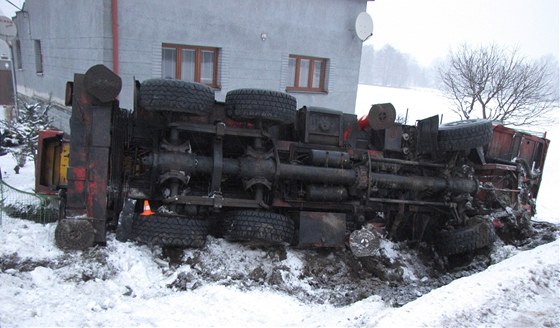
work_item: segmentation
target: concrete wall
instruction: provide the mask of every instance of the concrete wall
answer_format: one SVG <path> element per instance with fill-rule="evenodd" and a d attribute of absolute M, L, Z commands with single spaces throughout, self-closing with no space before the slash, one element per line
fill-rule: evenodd
<path fill-rule="evenodd" d="M 366 0 L 245 0 L 231 1 L 209 0 L 190 1 L 176 0 L 157 1 L 147 0 L 118 0 L 119 62 L 119 74 L 123 80 L 123 90 L 120 95 L 121 107 L 132 108 L 132 79 L 142 80 L 161 76 L 161 63 L 162 43 L 172 43 L 220 48 L 219 71 L 220 89 L 216 90 L 216 99 L 223 102 L 227 91 L 239 88 L 258 88 L 285 91 L 288 84 L 288 55 L 293 54 L 320 57 L 329 59 L 327 93 L 292 93 L 298 99 L 298 106 L 308 105 L 326 107 L 350 112 L 354 111 L 362 43 L 354 33 L 354 22 L 358 14 L 366 9 Z M 73 73 L 83 73 L 92 65 L 102 63 L 112 69 L 111 0 L 26 0 L 24 11 L 15 14 L 22 51 L 22 69 L 17 72 L 18 91 L 33 97 L 51 98 L 56 102 L 63 103 L 65 82 L 73 79 Z M 41 40 L 44 74 L 36 74 L 33 40 Z M 262 32 L 267 34 L 267 40 L 260 39 Z"/>

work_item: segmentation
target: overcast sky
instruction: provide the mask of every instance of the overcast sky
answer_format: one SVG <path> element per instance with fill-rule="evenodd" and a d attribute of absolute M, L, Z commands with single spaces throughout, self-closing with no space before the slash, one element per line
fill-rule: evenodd
<path fill-rule="evenodd" d="M 5 0 L 0 0 L 0 13 L 2 16 L 6 16 L 10 18 L 11 18 L 16 15 L 15 14 L 15 10 L 16 12 L 18 10 L 10 4 Z M 21 8 L 23 3 L 24 3 L 24 0 L 10 0 L 10 2 L 11 2 L 20 8 Z"/>
<path fill-rule="evenodd" d="M 559 58 L 559 48 L 560 30 L 559 17 L 560 11 L 559 0 L 422 0 L 377 0 L 368 2 L 368 13 L 372 16 L 374 24 L 373 36 L 365 43 L 372 44 L 378 49 L 384 45 L 389 44 L 401 51 L 411 55 L 424 65 L 430 64 L 433 59 L 446 57 L 449 49 L 463 43 L 472 44 L 476 46 L 493 43 L 507 47 L 516 47 L 525 57 L 534 58 L 549 55 Z"/>
<path fill-rule="evenodd" d="M 445 57 L 450 49 L 462 43 L 481 45 L 493 43 L 510 47 L 517 47 L 523 55 L 535 59 L 549 54 L 559 58 L 560 26 L 559 20 L 560 12 L 559 0 L 390 0 L 368 1 L 368 10 L 374 21 L 374 34 L 366 43 L 379 48 L 388 43 L 401 51 L 411 55 L 424 65 L 430 64 L 433 59 Z M 0 10 L 5 16 L 13 17 L 16 9 L 5 0 L 0 0 Z M 24 0 L 9 0 L 21 8 Z"/>

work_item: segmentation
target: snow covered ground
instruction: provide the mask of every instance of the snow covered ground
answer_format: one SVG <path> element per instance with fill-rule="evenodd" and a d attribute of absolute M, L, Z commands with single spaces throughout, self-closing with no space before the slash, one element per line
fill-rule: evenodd
<path fill-rule="evenodd" d="M 379 296 L 373 295 L 346 306 L 335 306 L 320 297 L 324 295 L 315 282 L 303 273 L 305 258 L 302 251 L 289 249 L 279 257 L 263 250 L 212 239 L 204 253 L 193 250 L 185 251 L 178 265 L 161 254 L 161 249 L 130 243 L 119 243 L 110 234 L 107 246 L 80 252 L 63 253 L 54 246 L 54 224 L 43 225 L 17 219 L 4 217 L 0 230 L 0 327 L 61 326 L 210 326 L 367 327 L 560 327 L 560 239 L 525 252 L 509 247 L 502 248 L 502 256 L 512 256 L 479 273 L 456 280 L 401 307 L 393 307 Z M 433 110 L 437 114 L 440 109 L 433 91 L 414 90 L 406 94 L 398 90 L 360 86 L 358 104 L 366 112 L 372 103 L 392 101 L 398 109 L 409 108 L 409 121 L 429 116 L 428 111 Z M 12 169 L 16 164 L 10 154 L 0 157 L 0 165 L 5 182 L 29 190 L 33 185 L 33 167 L 28 163 L 17 176 Z M 559 206 L 553 184 L 543 183 L 539 203 L 540 219 L 558 222 Z M 258 277 L 250 284 L 236 278 L 240 271 L 252 270 L 255 265 L 266 271 L 275 269 L 287 290 L 279 290 L 271 280 L 263 280 Z M 214 257 L 211 275 L 218 277 L 215 282 L 199 284 L 200 280 L 194 279 L 204 268 L 197 258 L 201 254 L 210 254 Z M 559 165 L 558 147 L 552 148 L 545 172 L 545 180 L 559 181 L 555 168 Z M 383 96 L 391 92 L 392 99 L 382 100 L 372 99 L 371 94 Z M 318 297 L 301 298 L 301 293 Z M 455 119 L 446 113 L 447 122 Z M 557 127 L 550 135 L 558 135 Z M 413 108 L 419 115 L 411 116 Z"/>
<path fill-rule="evenodd" d="M 0 253 L 2 270 L 0 276 L 0 326 L 5 327 L 55 326 L 91 327 L 100 326 L 222 326 L 359 327 L 368 326 L 391 327 L 474 327 L 487 326 L 510 327 L 560 327 L 560 268 L 559 259 L 560 241 L 549 243 L 529 251 L 522 252 L 477 274 L 456 280 L 399 308 L 394 308 L 374 295 L 345 307 L 338 307 L 320 302 L 307 302 L 274 289 L 265 282 L 261 287 L 246 289 L 222 283 L 212 283 L 191 287 L 185 290 L 169 287 L 181 273 L 188 273 L 196 269 L 187 264 L 175 268 L 146 246 L 118 242 L 111 236 L 107 247 L 84 252 L 64 253 L 55 248 L 53 241 L 54 224 L 44 225 L 6 218 L 0 230 Z M 288 250 L 287 258 L 279 263 L 290 268 L 289 282 L 301 288 L 310 289 L 310 283 L 297 279 L 302 260 L 296 251 Z M 217 245 L 224 250 L 247 253 L 244 261 L 257 261 L 264 256 L 263 252 L 227 243 Z M 234 255 L 231 260 L 224 259 L 224 266 L 243 266 Z"/>

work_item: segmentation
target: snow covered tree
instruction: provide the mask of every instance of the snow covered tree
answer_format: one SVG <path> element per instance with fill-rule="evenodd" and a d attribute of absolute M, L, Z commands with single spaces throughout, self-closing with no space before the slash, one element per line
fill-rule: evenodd
<path fill-rule="evenodd" d="M 555 71 L 559 68 L 549 60 L 530 62 L 519 55 L 516 50 L 508 51 L 495 45 L 485 46 L 477 48 L 462 44 L 457 50 L 450 52 L 447 62 L 439 67 L 439 73 L 443 84 L 442 90 L 457 106 L 453 109 L 462 119 L 481 118 L 493 120 L 512 125 L 549 125 L 555 121 L 552 114 L 558 109 L 558 92 L 554 89 L 557 85 Z"/>
<path fill-rule="evenodd" d="M 37 153 L 38 133 L 51 127 L 52 120 L 48 117 L 48 112 L 51 106 L 50 101 L 46 103 L 39 102 L 34 104 L 29 105 L 22 99 L 18 99 L 18 116 L 12 120 L 0 120 L 0 127 L 3 129 L 4 145 L 11 146 L 10 151 L 17 161 L 19 166 L 23 167 L 27 158 L 32 158 L 34 162 Z"/>

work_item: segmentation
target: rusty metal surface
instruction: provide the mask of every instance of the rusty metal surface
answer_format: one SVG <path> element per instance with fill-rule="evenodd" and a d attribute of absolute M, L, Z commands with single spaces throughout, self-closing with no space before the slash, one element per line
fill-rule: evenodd
<path fill-rule="evenodd" d="M 341 213 L 311 212 L 302 211 L 298 212 L 300 225 L 298 247 L 340 247 L 344 246 L 344 241 L 346 230 L 346 215 Z"/>
<path fill-rule="evenodd" d="M 369 124 L 372 129 L 376 130 L 383 129 L 387 129 L 391 127 L 395 124 L 396 116 L 396 111 L 394 106 L 390 103 L 384 103 L 382 104 L 374 104 L 370 109 L 368 116 Z"/>
<path fill-rule="evenodd" d="M 114 81 L 103 80 L 103 78 L 111 79 L 104 72 L 97 74 L 94 68 L 90 77 L 89 88 L 86 87 L 85 76 L 81 74 L 76 74 L 72 86 L 72 115 L 70 121 L 72 136 L 70 142 L 70 154 L 68 172 L 68 184 L 66 208 L 67 219 L 78 218 L 91 218 L 95 231 L 95 243 L 102 243 L 106 242 L 106 229 L 109 176 L 109 158 L 111 142 L 113 103 L 108 103 L 104 105 L 98 105 L 100 100 L 107 102 L 112 94 L 96 95 L 102 99 L 94 98 L 90 92 L 105 92 L 105 87 L 98 88 L 98 84 L 114 88 Z"/>
<path fill-rule="evenodd" d="M 343 201 L 348 199 L 348 191 L 346 187 L 342 186 L 325 186 L 313 184 L 309 184 L 306 189 L 306 198 L 310 200 L 316 201 L 329 202 L 338 202 Z"/>
<path fill-rule="evenodd" d="M 474 193 L 477 189 L 477 184 L 474 180 L 461 178 L 430 177 L 414 176 L 403 176 L 391 174 L 377 173 L 371 173 L 370 176 L 374 185 L 379 188 L 396 189 L 407 189 L 421 191 L 441 191 L 446 190 L 458 193 Z"/>
<path fill-rule="evenodd" d="M 403 134 L 402 127 L 399 125 L 395 126 L 392 126 L 386 129 L 385 130 L 384 150 L 388 150 L 400 152 L 402 148 L 402 140 Z"/>
<path fill-rule="evenodd" d="M 96 242 L 104 242 L 105 222 L 120 210 L 125 183 L 129 198 L 150 200 L 152 205 L 179 216 L 200 215 L 219 220 L 223 212 L 237 208 L 251 208 L 291 215 L 299 226 L 299 245 L 303 247 L 335 247 L 344 245 L 347 220 L 360 226 L 381 218 L 391 229 L 391 236 L 414 233 L 417 224 L 411 217 L 421 215 L 440 225 L 459 225 L 463 214 L 496 202 L 490 198 L 496 193 L 507 194 L 511 203 L 536 195 L 549 141 L 544 138 L 497 125 L 490 144 L 476 150 L 438 152 L 438 116 L 418 121 L 416 126 L 394 125 L 394 107 L 390 104 L 373 105 L 369 116 L 358 121 L 356 116 L 325 108 L 305 107 L 299 110 L 297 123 L 266 127 L 256 122 L 238 122 L 227 116 L 223 103 L 215 103 L 215 110 L 205 115 L 191 115 L 159 109 L 149 112 L 137 107 L 129 119 L 121 111 L 115 98 L 121 87 L 121 79 L 103 66 L 94 66 L 84 75 L 77 74 L 68 92 L 73 106 L 67 211 L 69 217 L 91 217 L 96 233 Z M 135 98 L 142 95 L 141 85 L 136 84 Z M 197 94 L 186 94 L 191 100 L 196 101 Z M 466 134 L 465 145 L 471 141 Z M 130 126 L 131 137 L 126 136 Z"/>
<path fill-rule="evenodd" d="M 303 142 L 308 143 L 312 143 L 324 145 L 338 146 L 342 146 L 344 137 L 343 134 L 343 113 L 341 112 L 319 107 L 304 107 L 300 112 L 300 121 L 303 126 L 301 127 L 303 134 Z"/>
<path fill-rule="evenodd" d="M 487 158 L 505 163 L 513 163 L 516 158 L 521 158 L 533 169 L 537 169 L 542 170 L 548 147 L 550 141 L 545 138 L 512 129 L 501 125 L 494 126 L 492 140 L 486 150 L 486 154 Z"/>
<path fill-rule="evenodd" d="M 486 157 L 490 160 L 497 163 L 488 164 L 477 168 L 479 179 L 483 182 L 490 182 L 495 188 L 506 189 L 514 189 L 519 188 L 518 184 L 526 185 L 526 190 L 530 191 L 532 197 L 536 198 L 538 194 L 542 177 L 542 173 L 550 141 L 544 137 L 517 130 L 500 125 L 496 125 L 493 129 L 493 135 L 492 140 L 486 150 Z M 509 176 L 503 175 L 505 172 L 510 172 Z M 509 180 L 504 179 L 508 176 Z M 522 176 L 521 181 L 519 176 Z"/>
<path fill-rule="evenodd" d="M 437 143 L 439 119 L 437 115 L 421 120 L 419 120 L 417 124 L 417 146 L 416 148 L 418 153 L 433 153 L 437 152 Z"/>
<path fill-rule="evenodd" d="M 83 82 L 85 88 L 89 94 L 101 102 L 105 103 L 115 100 L 122 88 L 122 81 L 120 77 L 115 74 L 105 66 L 100 64 L 91 67 L 85 74 Z"/>

